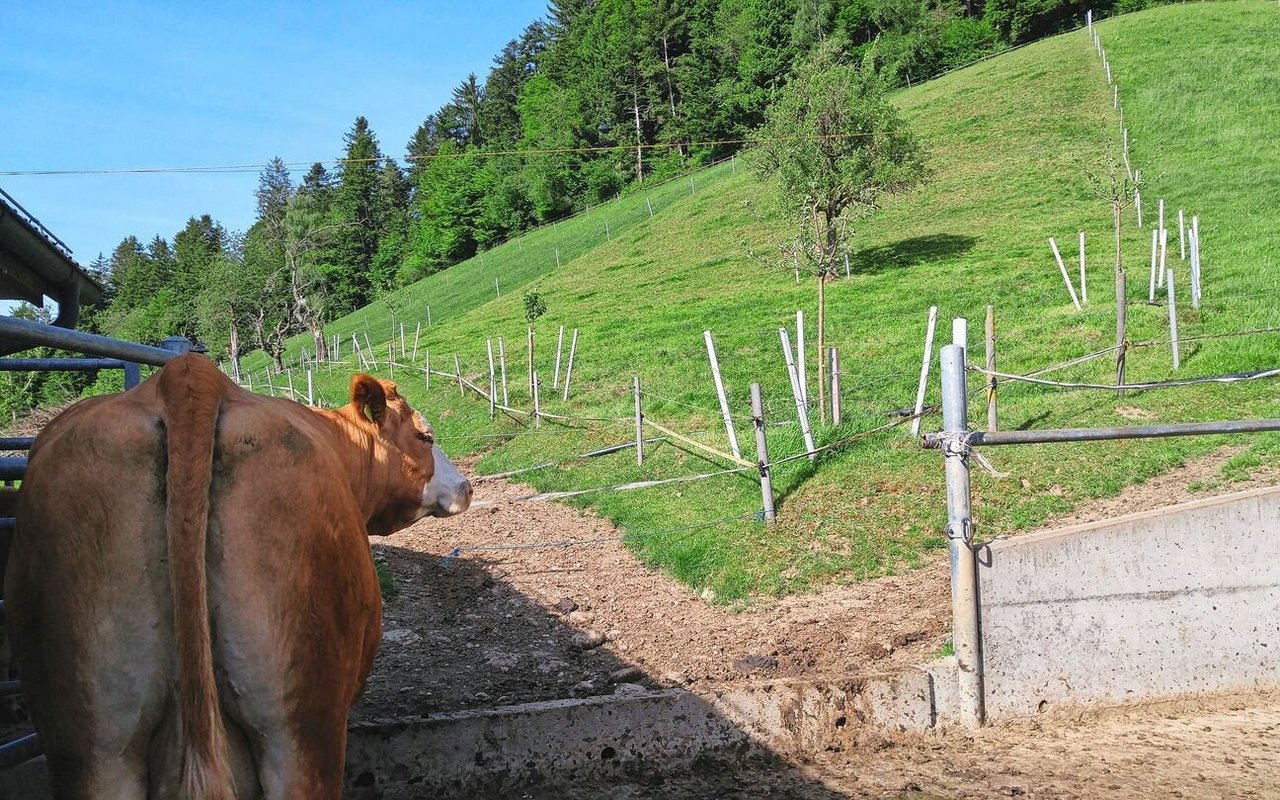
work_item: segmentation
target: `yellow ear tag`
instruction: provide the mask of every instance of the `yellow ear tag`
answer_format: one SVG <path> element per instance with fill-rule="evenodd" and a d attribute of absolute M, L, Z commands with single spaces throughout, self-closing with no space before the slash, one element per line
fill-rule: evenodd
<path fill-rule="evenodd" d="M 373 414 L 371 406 L 367 404 L 362 406 L 362 412 L 365 417 L 372 423 L 377 424 Z"/>

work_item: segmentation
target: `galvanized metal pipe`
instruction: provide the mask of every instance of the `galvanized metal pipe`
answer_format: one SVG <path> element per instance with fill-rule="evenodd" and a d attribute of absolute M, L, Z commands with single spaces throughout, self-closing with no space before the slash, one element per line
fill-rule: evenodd
<path fill-rule="evenodd" d="M 20 480 L 24 477 L 28 460 L 26 457 L 2 457 L 0 460 L 0 480 L 8 481 L 15 480 Z"/>
<path fill-rule="evenodd" d="M 106 369 L 123 369 L 127 362 L 117 359 L 93 358 L 2 358 L 0 362 L 0 371 L 88 371 Z"/>
<path fill-rule="evenodd" d="M 972 729 L 983 725 L 984 706 L 978 601 L 976 587 L 976 560 L 972 542 L 970 478 L 967 456 L 961 449 L 945 452 L 949 548 L 953 614 L 952 637 L 957 669 L 960 724 Z M 943 347 L 941 355 L 941 378 L 943 394 L 943 430 L 952 435 L 963 435 L 967 430 L 967 401 L 964 347 L 954 344 Z"/>
<path fill-rule="evenodd" d="M 98 356 L 161 366 L 175 357 L 176 353 L 163 349 L 73 330 L 56 327 L 10 317 L 0 317 L 0 336 L 22 341 L 34 346 L 45 346 Z"/>
<path fill-rule="evenodd" d="M 0 744 L 0 771 L 4 771 L 37 757 L 43 752 L 37 734 L 32 733 L 22 737 Z"/>
<path fill-rule="evenodd" d="M 1244 433 L 1280 431 L 1280 419 L 1260 419 L 1191 423 L 1173 423 L 1128 427 L 1079 428 L 990 432 L 974 431 L 967 435 L 966 442 L 973 446 L 990 446 L 1040 443 L 1096 441 L 1198 435 L 1220 435 Z M 945 436 L 935 433 L 922 436 L 922 446 L 928 449 L 940 449 Z"/>

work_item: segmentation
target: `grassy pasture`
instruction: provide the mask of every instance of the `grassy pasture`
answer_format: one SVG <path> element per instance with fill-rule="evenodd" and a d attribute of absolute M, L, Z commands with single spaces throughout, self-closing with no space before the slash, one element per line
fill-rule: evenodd
<path fill-rule="evenodd" d="M 999 369 L 1020 374 L 1110 346 L 1115 338 L 1110 211 L 1089 192 L 1084 170 L 1104 152 L 1119 150 L 1120 127 L 1103 70 L 1085 31 L 1044 41 L 902 92 L 895 99 L 930 150 L 934 179 L 921 191 L 892 201 L 857 226 L 851 276 L 829 287 L 829 340 L 842 351 L 845 423 L 816 431 L 819 444 L 845 440 L 886 423 L 885 412 L 913 402 L 927 306 L 939 305 L 939 340 L 948 340 L 951 317 L 969 318 L 971 352 L 979 355 L 985 305 L 997 306 Z M 816 320 L 814 286 L 751 256 L 774 251 L 789 227 L 774 209 L 771 192 L 739 161 L 638 193 L 495 249 L 333 324 L 329 333 L 368 332 L 381 359 L 402 318 L 411 332 L 430 304 L 434 323 L 419 342 L 438 369 L 450 368 L 456 352 L 470 378 L 487 383 L 486 337 L 506 339 L 512 405 L 527 408 L 523 290 L 537 289 L 549 306 L 536 325 L 544 410 L 569 416 L 628 420 L 633 374 L 644 382 L 646 416 L 723 449 L 725 437 L 702 340 L 703 329 L 712 329 L 745 457 L 754 458 L 748 386 L 762 383 L 773 458 L 803 450 L 780 351 L 778 327 L 793 324 L 796 309 Z M 1130 341 L 1168 339 L 1167 308 L 1146 304 L 1150 231 L 1161 196 L 1175 227 L 1170 261 L 1177 275 L 1183 368 L 1172 371 L 1167 344 L 1132 349 L 1128 378 L 1139 381 L 1255 370 L 1280 364 L 1280 332 L 1246 337 L 1193 338 L 1280 325 L 1276 199 L 1280 194 L 1280 85 L 1272 67 L 1280 56 L 1280 17 L 1272 3 L 1248 1 L 1164 7 L 1100 23 L 1132 140 L 1132 161 L 1144 174 L 1145 229 L 1126 211 L 1122 253 L 1129 276 Z M 829 580 L 853 581 L 912 567 L 930 550 L 945 546 L 941 460 L 896 429 L 776 470 L 779 522 L 771 527 L 748 518 L 761 504 L 752 472 L 626 493 L 598 493 L 569 500 L 615 520 L 642 559 L 724 599 L 796 591 Z M 1086 498 L 1109 495 L 1221 445 L 1223 438 L 1002 448 L 989 454 L 1009 479 L 975 475 L 975 522 L 982 537 L 1024 531 Z M 1002 428 L 1107 425 L 1274 416 L 1280 413 L 1274 381 L 1116 395 L 1005 384 L 999 392 Z M 437 376 L 428 391 L 418 370 L 395 374 L 408 396 L 431 417 L 449 453 L 483 453 L 476 470 L 486 474 L 564 458 L 633 437 L 629 420 L 531 426 L 502 417 L 491 423 L 483 400 L 459 395 Z M 570 490 L 718 470 L 728 466 L 668 442 L 651 446 L 642 469 L 629 451 L 526 475 L 540 491 Z M 1176 257 L 1176 209 L 1199 214 L 1204 245 L 1204 303 L 1191 310 L 1186 265 Z M 1047 243 L 1054 236 L 1073 270 L 1079 230 L 1088 239 L 1089 303 L 1078 313 L 1070 303 Z M 566 403 L 550 387 L 557 326 L 581 329 L 571 397 Z M 1225 482 L 1280 451 L 1276 437 L 1237 438 L 1251 448 L 1223 471 Z M 1105 358 L 1054 374 L 1060 379 L 1110 383 L 1114 362 Z M 336 370 L 317 384 L 330 403 L 340 399 L 347 375 Z M 970 409 L 973 425 L 985 424 L 979 393 Z M 935 362 L 929 401 L 938 400 Z M 810 327 L 810 376 L 816 375 Z"/>

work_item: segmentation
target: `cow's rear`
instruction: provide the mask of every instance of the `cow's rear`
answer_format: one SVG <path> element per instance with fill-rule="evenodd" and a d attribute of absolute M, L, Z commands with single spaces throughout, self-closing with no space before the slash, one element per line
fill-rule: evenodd
<path fill-rule="evenodd" d="M 363 682 L 380 638 L 381 602 L 365 533 L 389 533 L 426 514 L 447 515 L 467 508 L 471 488 L 451 469 L 437 470 L 431 431 L 388 383 L 361 375 L 352 381 L 352 406 L 332 413 L 242 392 L 200 356 L 185 356 L 127 394 L 85 401 L 59 417 L 37 438 L 19 500 L 17 536 L 6 582 L 15 648 L 58 797 L 128 798 L 339 797 L 347 713 Z"/>

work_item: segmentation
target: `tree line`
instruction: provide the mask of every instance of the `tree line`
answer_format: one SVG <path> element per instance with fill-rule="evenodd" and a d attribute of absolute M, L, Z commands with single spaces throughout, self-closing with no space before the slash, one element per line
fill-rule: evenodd
<path fill-rule="evenodd" d="M 228 231 L 210 215 L 193 216 L 171 240 L 158 235 L 145 243 L 132 234 L 90 267 L 107 287 L 109 302 L 89 316 L 92 328 L 123 338 L 149 342 L 177 332 L 202 342 L 219 358 L 261 348 L 279 365 L 287 338 L 309 332 L 315 352 L 324 355 L 323 324 L 402 286 L 457 263 L 528 229 L 736 151 L 753 139 L 794 74 L 837 50 L 843 60 L 875 72 L 886 86 L 906 84 L 1006 47 L 1078 25 L 1086 6 L 1079 0 L 577 0 L 551 0 L 545 17 L 534 21 L 496 55 L 485 79 L 469 74 L 413 134 L 400 160 L 385 153 L 366 117 L 358 117 L 345 135 L 343 152 L 331 168 L 316 162 L 298 181 L 279 157 L 268 163 L 259 177 L 256 221 L 247 232 Z M 1134 9 L 1152 0 L 1106 0 L 1092 7 L 1096 15 Z"/>

